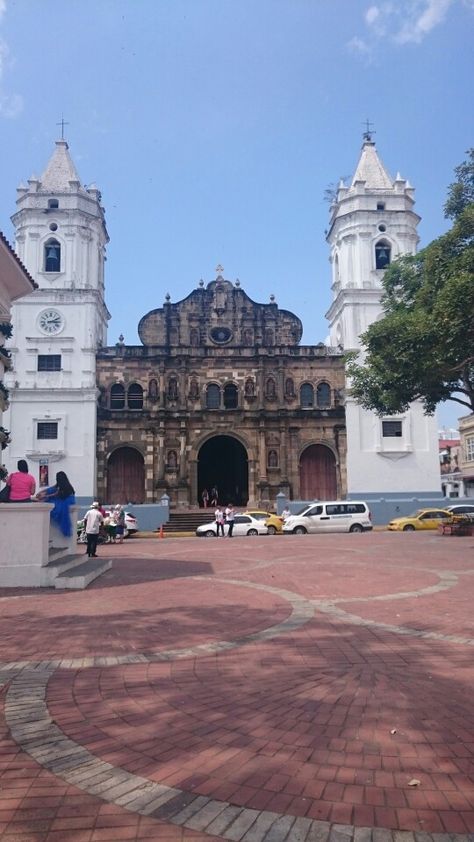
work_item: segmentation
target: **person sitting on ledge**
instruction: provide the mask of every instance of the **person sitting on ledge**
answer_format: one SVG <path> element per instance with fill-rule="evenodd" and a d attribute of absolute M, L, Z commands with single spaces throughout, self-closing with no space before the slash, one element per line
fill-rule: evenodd
<path fill-rule="evenodd" d="M 9 502 L 15 503 L 24 502 L 31 502 L 31 498 L 35 494 L 36 486 L 35 478 L 28 472 L 28 465 L 25 459 L 20 459 L 17 464 L 17 471 L 10 474 L 6 480 L 6 484 L 10 489 L 9 498 Z"/>

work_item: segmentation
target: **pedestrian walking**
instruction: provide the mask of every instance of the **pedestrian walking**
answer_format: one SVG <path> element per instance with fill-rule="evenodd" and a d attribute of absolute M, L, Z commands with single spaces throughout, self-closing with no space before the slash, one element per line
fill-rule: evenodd
<path fill-rule="evenodd" d="M 225 513 L 225 519 L 228 526 L 228 537 L 232 537 L 233 533 L 234 520 L 235 516 L 234 508 L 232 503 L 229 503 L 226 508 Z"/>
<path fill-rule="evenodd" d="M 87 543 L 87 548 L 86 552 L 89 557 L 96 557 L 97 555 L 96 551 L 100 528 L 103 523 L 104 519 L 99 509 L 99 503 L 95 500 L 91 505 L 90 509 L 85 513 L 84 521 Z"/>
<path fill-rule="evenodd" d="M 210 495 L 210 502 L 211 506 L 218 506 L 218 489 L 216 485 L 213 485 Z"/>
<path fill-rule="evenodd" d="M 201 497 L 204 509 L 208 507 L 209 499 L 209 494 L 207 488 L 204 488 L 202 492 Z"/>

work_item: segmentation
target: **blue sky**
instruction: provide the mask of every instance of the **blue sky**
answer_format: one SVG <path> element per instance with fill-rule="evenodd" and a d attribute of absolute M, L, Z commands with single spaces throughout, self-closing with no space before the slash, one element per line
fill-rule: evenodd
<path fill-rule="evenodd" d="M 441 210 L 454 168 L 473 144 L 473 104 L 472 100 L 474 0 L 128 0 L 0 0 L 0 130 L 2 135 L 0 226 L 12 240 L 11 218 L 18 183 L 43 170 L 53 150 L 62 113 L 69 124 L 64 132 L 83 184 L 97 183 L 102 192 L 110 238 L 106 271 L 107 304 L 112 314 L 108 342 L 113 345 L 122 331 L 128 344 L 138 343 L 137 322 L 148 310 L 162 305 L 167 291 L 175 301 L 187 295 L 201 280 L 211 281 L 220 262 L 228 279 L 238 279 L 252 299 L 265 302 L 273 292 L 280 306 L 297 313 L 304 323 L 303 342 L 323 342 L 328 332 L 324 315 L 330 302 L 330 273 L 324 233 L 329 221 L 324 188 L 355 171 L 366 117 L 373 121 L 378 152 L 392 176 L 398 171 L 415 186 L 422 247 L 449 227 Z M 462 413 L 451 403 L 440 413 L 441 424 L 451 424 Z"/>

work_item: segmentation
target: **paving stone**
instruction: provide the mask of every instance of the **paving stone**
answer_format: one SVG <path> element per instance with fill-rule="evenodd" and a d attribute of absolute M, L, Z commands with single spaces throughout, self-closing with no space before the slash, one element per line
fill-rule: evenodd
<path fill-rule="evenodd" d="M 271 827 L 280 817 L 278 813 L 267 811 L 262 811 L 257 817 L 254 823 L 245 834 L 242 839 L 242 842 L 262 842 L 266 837 L 267 832 Z"/>

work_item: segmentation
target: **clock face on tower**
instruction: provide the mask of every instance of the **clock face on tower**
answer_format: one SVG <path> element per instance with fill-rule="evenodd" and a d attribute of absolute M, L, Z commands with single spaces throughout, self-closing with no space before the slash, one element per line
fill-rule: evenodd
<path fill-rule="evenodd" d="M 46 309 L 40 313 L 38 320 L 38 324 L 41 331 L 46 334 L 51 335 L 59 333 L 64 328 L 64 319 L 60 312 L 54 309 Z"/>

